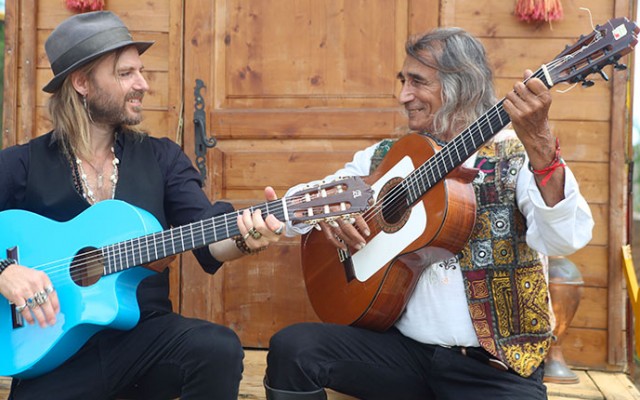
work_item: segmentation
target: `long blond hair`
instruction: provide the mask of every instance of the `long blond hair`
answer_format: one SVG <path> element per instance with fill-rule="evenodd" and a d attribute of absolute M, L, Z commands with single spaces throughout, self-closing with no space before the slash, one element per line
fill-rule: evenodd
<path fill-rule="evenodd" d="M 61 148 L 67 156 L 76 155 L 86 158 L 91 152 L 91 137 L 90 132 L 91 118 L 82 95 L 76 91 L 69 74 L 63 82 L 60 88 L 52 94 L 48 101 L 48 109 L 53 128 L 53 135 L 62 144 Z M 121 55 L 126 48 L 124 47 L 102 56 L 78 68 L 77 71 L 91 80 L 96 65 L 111 55 L 115 54 L 113 69 L 114 76 L 118 79 L 116 71 L 116 66 Z M 136 133 L 143 133 L 139 128 L 127 125 L 122 125 L 115 131 L 126 130 Z"/>

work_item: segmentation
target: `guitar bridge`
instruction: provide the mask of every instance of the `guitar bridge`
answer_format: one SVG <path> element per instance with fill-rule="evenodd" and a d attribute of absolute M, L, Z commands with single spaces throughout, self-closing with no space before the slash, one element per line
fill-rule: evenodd
<path fill-rule="evenodd" d="M 24 319 L 21 313 L 16 312 L 16 305 L 11 303 L 12 328 L 16 329 L 24 326 Z M 13 247 L 6 249 L 6 253 L 7 257 L 17 260 L 19 259 L 18 250 L 17 246 L 13 246 Z"/>
<path fill-rule="evenodd" d="M 345 276 L 348 283 L 354 279 L 355 279 L 355 271 L 352 258 L 349 250 L 338 249 L 338 257 L 343 266 L 345 272 Z M 337 239 L 344 243 L 340 238 Z"/>
<path fill-rule="evenodd" d="M 21 313 L 16 312 L 16 308 L 15 304 L 11 304 L 12 325 L 14 329 L 20 328 L 24 326 L 24 318 Z"/>

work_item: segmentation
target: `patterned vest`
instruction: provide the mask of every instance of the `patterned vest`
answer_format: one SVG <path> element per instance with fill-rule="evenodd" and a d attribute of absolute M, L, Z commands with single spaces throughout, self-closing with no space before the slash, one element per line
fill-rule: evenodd
<path fill-rule="evenodd" d="M 506 363 L 519 374 L 526 377 L 532 374 L 544 360 L 550 346 L 552 337 L 549 303 L 549 294 L 542 263 L 538 253 L 526 244 L 526 220 L 517 207 L 515 195 L 517 176 L 525 161 L 525 151 L 523 146 L 516 138 L 499 142 L 492 142 L 479 150 L 475 165 L 481 172 L 473 183 L 476 196 L 477 210 L 476 223 L 471 236 L 465 247 L 458 255 L 465 286 L 470 315 L 480 346 Z M 372 159 L 371 171 L 375 170 L 395 141 L 386 139 L 377 148 Z"/>

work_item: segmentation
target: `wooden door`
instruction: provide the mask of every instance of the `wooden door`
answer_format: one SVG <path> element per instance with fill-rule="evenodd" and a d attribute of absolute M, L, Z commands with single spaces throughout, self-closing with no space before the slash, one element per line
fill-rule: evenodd
<path fill-rule="evenodd" d="M 201 91 L 206 117 L 207 134 L 216 138 L 217 144 L 206 156 L 207 176 L 206 187 L 211 199 L 230 201 L 237 208 L 264 202 L 263 188 L 271 184 L 281 196 L 293 184 L 320 178 L 341 167 L 355 151 L 399 131 L 406 122 L 397 103 L 398 84 L 395 79 L 404 59 L 404 43 L 408 34 L 437 26 L 439 1 L 435 0 L 281 0 L 259 1 L 224 0 L 208 1 L 185 1 L 184 75 L 185 123 L 184 137 L 185 151 L 194 156 L 194 111 L 196 78 L 206 85 Z M 225 324 L 238 332 L 245 347 L 266 347 L 272 334 L 280 328 L 296 322 L 318 320 L 307 298 L 300 266 L 299 238 L 286 238 L 263 253 L 227 263 L 215 276 L 205 277 L 190 254 L 183 258 L 179 312 Z"/>

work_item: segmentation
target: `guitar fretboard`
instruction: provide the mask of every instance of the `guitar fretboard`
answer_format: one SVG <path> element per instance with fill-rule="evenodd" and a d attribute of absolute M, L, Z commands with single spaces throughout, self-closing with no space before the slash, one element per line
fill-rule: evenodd
<path fill-rule="evenodd" d="M 102 256 L 104 260 L 104 276 L 125 270 L 132 267 L 142 265 L 190 250 L 196 249 L 240 234 L 237 224 L 237 218 L 245 210 L 240 210 L 233 212 L 151 234 L 109 245 L 101 248 Z M 260 208 L 263 216 L 272 214 L 281 221 L 287 221 L 285 198 L 248 208 L 252 213 Z"/>
<path fill-rule="evenodd" d="M 503 108 L 504 98 L 503 98 L 453 139 L 445 145 L 428 160 L 405 178 L 401 184 L 402 190 L 406 193 L 407 205 L 411 206 L 421 199 L 424 194 L 455 168 L 460 165 L 466 160 L 491 138 L 511 122 L 510 117 Z M 543 69 L 539 68 L 529 79 L 536 77 L 542 80 L 547 86 L 551 86 L 546 80 Z"/>

